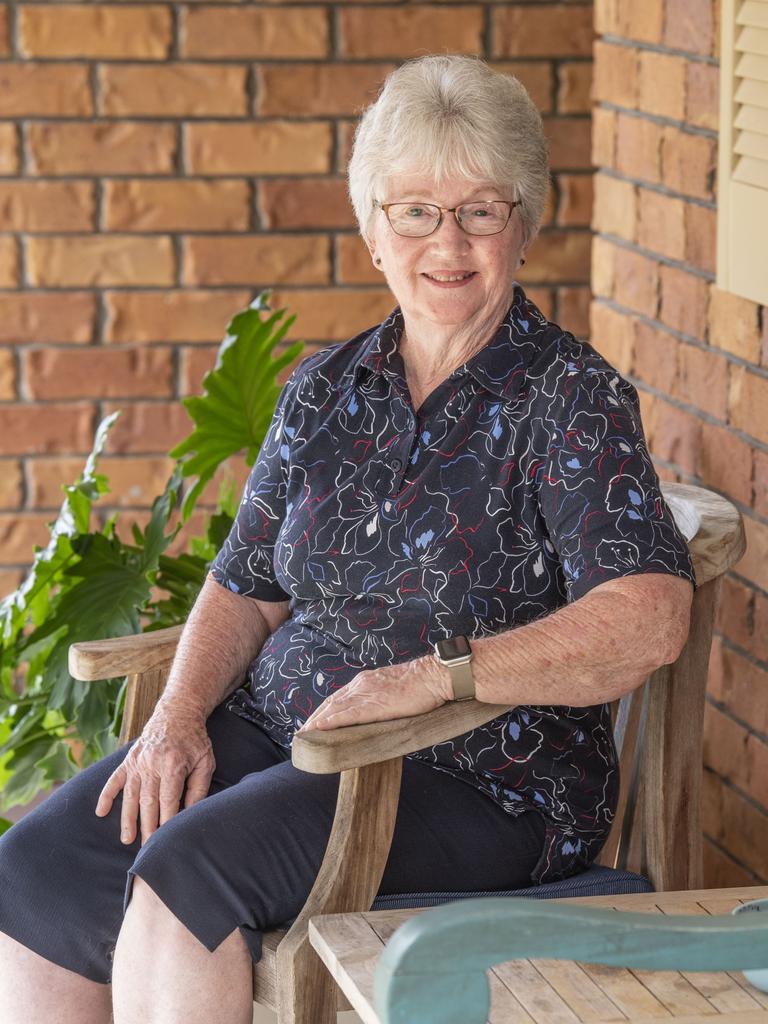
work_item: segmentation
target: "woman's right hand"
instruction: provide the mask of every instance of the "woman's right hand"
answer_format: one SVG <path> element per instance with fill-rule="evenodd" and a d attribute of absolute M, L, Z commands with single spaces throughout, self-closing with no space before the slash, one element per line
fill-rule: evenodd
<path fill-rule="evenodd" d="M 96 808 L 96 815 L 104 816 L 109 813 L 118 794 L 123 791 L 121 819 L 121 842 L 131 844 L 136 837 L 139 820 L 142 844 L 162 825 L 179 811 L 185 785 L 184 808 L 206 797 L 215 767 L 215 760 L 203 717 L 189 709 L 161 701 L 123 761 L 111 775 L 100 794 Z"/>

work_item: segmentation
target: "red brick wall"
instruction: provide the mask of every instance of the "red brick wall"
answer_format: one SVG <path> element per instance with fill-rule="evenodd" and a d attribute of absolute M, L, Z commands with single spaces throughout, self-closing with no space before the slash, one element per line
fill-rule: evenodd
<path fill-rule="evenodd" d="M 298 313 L 293 336 L 318 344 L 345 339 L 375 322 L 394 305 L 359 240 L 345 192 L 344 175 L 355 116 L 373 98 L 384 75 L 406 57 L 431 52 L 477 53 L 521 78 L 545 117 L 556 174 L 544 230 L 521 277 L 545 311 L 579 334 L 587 333 L 591 195 L 589 144 L 592 8 L 585 3 L 534 3 L 373 4 L 23 3 L 0 5 L 0 364 L 0 594 L 14 586 L 60 500 L 59 485 L 75 475 L 100 415 L 117 407 L 124 410 L 104 465 L 112 480 L 116 504 L 140 511 L 156 493 L 168 468 L 162 455 L 187 429 L 178 397 L 197 390 L 228 319 L 261 288 L 275 288 L 274 301 Z"/>
<path fill-rule="evenodd" d="M 592 341 L 639 386 L 650 447 L 663 477 L 707 485 L 731 498 L 744 514 L 749 546 L 748 554 L 724 583 L 706 707 L 704 824 L 706 883 L 743 885 L 768 879 L 768 513 L 768 318 L 763 307 L 718 290 L 715 279 L 717 129 L 719 116 L 718 3 L 705 0 L 595 0 L 596 28 L 593 143 L 595 190 L 591 325 Z"/>

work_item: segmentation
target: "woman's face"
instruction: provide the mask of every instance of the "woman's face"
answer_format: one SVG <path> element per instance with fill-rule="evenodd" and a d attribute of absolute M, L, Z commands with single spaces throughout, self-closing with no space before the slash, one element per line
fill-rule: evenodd
<path fill-rule="evenodd" d="M 519 208 L 515 207 L 504 230 L 494 235 L 469 235 L 459 226 L 453 214 L 444 213 L 442 223 L 432 234 L 424 237 L 405 237 L 395 233 L 382 210 L 378 209 L 373 220 L 372 234 L 367 243 L 375 266 L 384 272 L 387 282 L 406 318 L 423 319 L 441 325 L 458 325 L 503 314 L 511 301 L 514 275 L 529 243 L 524 244 Z M 479 185 L 461 178 L 447 180 L 438 188 L 429 176 L 410 174 L 390 177 L 382 202 L 428 202 L 450 209 L 468 202 L 513 199 L 491 183 Z M 471 277 L 459 283 L 438 283 L 432 275 L 454 276 L 458 273 L 470 273 Z"/>

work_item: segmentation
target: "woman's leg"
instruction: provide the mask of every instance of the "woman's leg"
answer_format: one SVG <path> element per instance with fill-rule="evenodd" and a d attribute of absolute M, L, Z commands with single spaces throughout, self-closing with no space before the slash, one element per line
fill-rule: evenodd
<path fill-rule="evenodd" d="M 141 878 L 135 878 L 131 898 L 116 947 L 112 983 L 114 1010 L 114 1024 L 193 1024 L 198 1021 L 208 1024 L 250 1024 L 253 1017 L 252 957 L 240 932 L 235 929 L 212 953 L 175 917 Z"/>
<path fill-rule="evenodd" d="M 29 1024 L 33 1021 L 55 1022 L 59 1024 L 109 1024 L 111 1017 L 111 996 L 109 986 L 91 981 L 53 963 L 0 932 L 0 1003 L 4 1024 Z"/>
<path fill-rule="evenodd" d="M 287 762 L 244 777 L 239 783 L 198 803 L 162 826 L 142 848 L 130 872 L 136 884 L 115 955 L 115 1024 L 147 1024 L 209 1024 L 220 1020 L 240 1024 L 250 1019 L 250 1005 L 241 1000 L 251 969 L 243 953 L 246 948 L 254 961 L 260 958 L 262 930 L 288 923 L 301 909 L 317 875 L 332 827 L 339 776 L 306 774 Z M 392 846 L 380 892 L 499 890 L 526 886 L 541 853 L 545 829 L 537 814 L 512 819 L 489 798 L 453 776 L 407 758 Z"/>
<path fill-rule="evenodd" d="M 126 847 L 120 841 L 120 799 L 106 818 L 97 818 L 93 810 L 100 790 L 129 747 L 125 747 L 75 777 L 0 838 L 0 1016 L 4 1024 L 28 1024 L 32 1021 L 54 1021 L 58 1024 L 105 1024 L 110 1020 L 112 956 L 123 919 L 126 878 L 140 847 L 138 841 Z M 222 791 L 250 771 L 277 763 L 287 756 L 256 728 L 220 707 L 207 720 L 217 762 L 211 793 Z"/>

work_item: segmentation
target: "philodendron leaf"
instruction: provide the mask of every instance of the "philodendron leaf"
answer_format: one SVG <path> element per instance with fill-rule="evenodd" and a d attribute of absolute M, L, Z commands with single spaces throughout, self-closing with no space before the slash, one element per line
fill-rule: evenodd
<path fill-rule="evenodd" d="M 75 484 L 64 488 L 65 497 L 57 517 L 52 525 L 48 545 L 36 552 L 32 567 L 19 588 L 0 603 L 0 644 L 10 645 L 28 622 L 35 624 L 42 623 L 47 614 L 51 588 L 60 581 L 64 570 L 76 560 L 71 544 L 71 538 L 88 531 L 92 503 L 109 490 L 106 477 L 96 471 L 97 460 L 104 448 L 109 430 L 119 414 L 115 412 L 101 421 L 95 437 L 93 447 L 80 477 Z"/>
<path fill-rule="evenodd" d="M 77 683 L 70 678 L 67 668 L 67 649 L 73 642 L 139 633 L 139 611 L 149 599 L 151 585 L 138 553 L 124 547 L 115 535 L 108 537 L 101 534 L 90 534 L 73 540 L 73 548 L 79 556 L 78 562 L 66 575 L 76 578 L 54 603 L 46 622 L 29 636 L 29 644 L 37 644 L 43 637 L 62 630 L 62 634 L 47 658 L 46 674 L 51 691 L 49 707 L 67 707 L 70 711 L 81 702 L 90 683 Z"/>
<path fill-rule="evenodd" d="M 291 316 L 278 326 L 287 310 L 280 309 L 264 320 L 261 314 L 268 309 L 268 291 L 259 295 L 246 310 L 236 315 L 227 326 L 227 334 L 219 349 L 216 365 L 203 379 L 204 395 L 185 399 L 184 404 L 195 425 L 193 432 L 169 453 L 174 458 L 186 457 L 182 463 L 182 475 L 198 477 L 183 503 L 183 519 L 187 519 L 204 488 L 222 461 L 245 448 L 248 465 L 254 462 L 269 425 L 281 389 L 276 380 L 280 371 L 292 362 L 303 348 L 303 342 L 296 342 L 286 348 L 275 358 L 273 353 L 296 318 Z"/>

